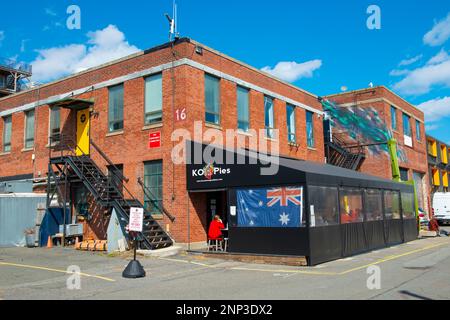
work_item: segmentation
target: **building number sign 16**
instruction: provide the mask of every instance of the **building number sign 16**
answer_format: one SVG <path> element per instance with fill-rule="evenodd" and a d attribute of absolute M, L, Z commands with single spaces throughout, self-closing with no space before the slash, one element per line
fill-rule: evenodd
<path fill-rule="evenodd" d="M 175 111 L 175 121 L 185 121 L 187 117 L 186 108 L 177 108 Z"/>

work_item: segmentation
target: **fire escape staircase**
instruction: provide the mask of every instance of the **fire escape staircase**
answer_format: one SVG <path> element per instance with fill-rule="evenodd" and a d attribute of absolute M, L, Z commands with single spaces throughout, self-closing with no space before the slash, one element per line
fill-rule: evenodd
<path fill-rule="evenodd" d="M 67 139 L 58 137 L 57 141 L 57 145 L 51 147 L 52 150 L 62 152 L 58 157 L 50 157 L 49 169 L 48 190 L 51 190 L 51 183 L 54 182 L 53 194 L 48 192 L 47 204 L 49 205 L 56 192 L 65 204 L 68 202 L 63 190 L 67 190 L 67 186 L 72 182 L 80 180 L 93 197 L 96 203 L 102 207 L 111 211 L 115 209 L 123 230 L 129 221 L 130 208 L 135 207 L 144 208 L 144 231 L 138 234 L 139 246 L 142 249 L 153 250 L 169 247 L 173 245 L 173 241 L 170 237 L 158 223 L 151 214 L 146 211 L 142 203 L 132 195 L 123 183 L 129 181 L 118 170 L 114 170 L 109 175 L 105 175 L 102 171 L 89 155 L 76 156 L 74 150 L 75 148 L 73 142 L 69 144 Z M 157 202 L 148 189 L 146 191 L 144 184 L 139 180 L 146 196 L 173 222 L 176 219 L 168 213 L 164 208 L 160 208 Z M 92 140 L 91 144 L 106 161 L 111 165 L 112 163 Z M 60 186 L 66 183 L 66 188 L 62 189 Z"/>
<path fill-rule="evenodd" d="M 327 160 L 327 163 L 336 166 L 352 170 L 358 170 L 362 164 L 365 159 L 364 147 L 357 145 L 353 146 L 349 146 L 335 135 L 333 134 L 333 138 L 325 142 L 325 148 Z"/>

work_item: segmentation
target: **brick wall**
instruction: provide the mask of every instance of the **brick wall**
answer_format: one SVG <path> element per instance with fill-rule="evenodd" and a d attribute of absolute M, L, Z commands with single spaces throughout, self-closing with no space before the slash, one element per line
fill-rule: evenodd
<path fill-rule="evenodd" d="M 413 106 L 384 87 L 377 87 L 336 95 L 328 96 L 327 98 L 339 104 L 348 104 L 357 105 L 363 108 L 373 107 L 379 114 L 380 118 L 384 121 L 388 129 L 392 129 L 391 112 L 391 104 L 397 108 L 397 130 L 393 130 L 394 137 L 397 141 L 398 146 L 405 154 L 407 161 L 405 162 L 399 160 L 399 166 L 408 170 L 409 179 L 412 179 L 414 171 L 424 175 L 423 181 L 424 191 L 423 196 L 425 203 L 425 209 L 429 207 L 429 190 L 430 190 L 427 160 L 427 144 L 425 135 L 424 116 L 423 112 Z M 390 158 L 386 152 L 382 154 L 368 154 L 359 171 L 369 174 L 381 177 L 388 179 L 392 179 L 392 174 Z M 406 146 L 404 142 L 403 127 L 403 112 L 411 116 L 410 122 L 412 133 L 413 148 Z M 421 122 L 420 126 L 421 128 L 420 141 L 416 137 L 416 119 Z M 339 132 L 344 133 L 346 132 L 345 128 L 339 128 Z"/>
<path fill-rule="evenodd" d="M 138 198 L 143 200 L 144 195 L 136 180 L 144 177 L 144 161 L 163 160 L 163 203 L 167 210 L 178 219 L 172 224 L 165 217 L 161 222 L 178 242 L 194 242 L 206 240 L 206 201 L 203 194 L 188 195 L 186 188 L 186 174 L 184 165 L 174 165 L 171 159 L 172 148 L 177 142 L 171 142 L 171 136 L 175 129 L 187 129 L 194 138 L 194 121 L 202 121 L 203 132 L 211 127 L 204 124 L 204 72 L 191 66 L 183 65 L 163 71 L 163 121 L 160 125 L 144 126 L 144 78 L 132 79 L 124 82 L 124 127 L 123 132 L 108 135 L 108 88 L 103 88 L 80 94 L 77 98 L 94 100 L 94 115 L 91 119 L 91 139 L 106 153 L 113 163 L 123 165 L 124 175 L 131 180 L 125 186 Z M 34 90 L 0 100 L 0 111 L 37 101 L 36 97 L 43 99 L 93 85 L 100 82 L 170 62 L 173 58 L 170 48 L 163 48 L 144 55 L 139 54 L 132 58 L 94 70 L 87 71 L 80 74 Z M 13 113 L 13 130 L 12 153 L 0 155 L 0 176 L 9 176 L 34 172 L 35 177 L 47 175 L 48 156 L 49 106 L 36 107 L 35 151 L 23 151 L 24 112 Z M 320 110 L 321 106 L 315 97 L 206 49 L 202 56 L 194 54 L 194 44 L 185 42 L 175 46 L 178 58 L 190 58 L 217 70 Z M 287 137 L 286 102 L 274 99 L 274 111 L 276 128 L 280 129 L 280 154 L 301 159 L 324 162 L 322 118 L 314 116 L 314 125 L 317 149 L 308 149 L 306 145 L 306 111 L 300 107 L 296 109 L 296 130 L 299 149 L 288 146 Z M 221 91 L 221 126 L 212 128 L 218 133 L 224 134 L 226 129 L 237 129 L 236 84 L 223 78 L 220 83 Z M 264 94 L 251 89 L 250 94 L 250 127 L 255 130 L 264 128 Z M 75 134 L 76 120 L 76 112 L 61 108 L 61 124 L 63 133 Z M 157 131 L 161 131 L 162 147 L 157 149 L 148 149 L 148 135 Z M 187 109 L 187 119 L 179 122 L 174 121 L 174 110 L 183 108 Z M 92 151 L 92 157 L 102 168 L 106 169 L 106 163 L 96 152 Z M 188 212 L 190 216 L 191 233 L 189 240 L 187 230 Z M 0 132 L 3 132 L 3 122 L 0 120 Z M 37 156 L 34 162 L 30 159 L 33 153 Z"/>

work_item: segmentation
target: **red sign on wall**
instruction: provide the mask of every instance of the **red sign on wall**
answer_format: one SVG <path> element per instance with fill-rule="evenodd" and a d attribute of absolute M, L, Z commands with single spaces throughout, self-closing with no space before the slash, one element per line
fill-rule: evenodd
<path fill-rule="evenodd" d="M 155 132 L 149 134 L 149 149 L 156 148 L 160 148 L 161 146 L 161 132 Z"/>

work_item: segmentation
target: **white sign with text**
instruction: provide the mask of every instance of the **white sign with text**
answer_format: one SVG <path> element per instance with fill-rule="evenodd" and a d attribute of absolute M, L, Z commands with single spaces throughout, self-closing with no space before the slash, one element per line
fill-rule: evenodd
<path fill-rule="evenodd" d="M 143 230 L 144 208 L 138 208 L 132 207 L 131 209 L 130 207 L 129 227 L 129 231 L 142 232 Z"/>

